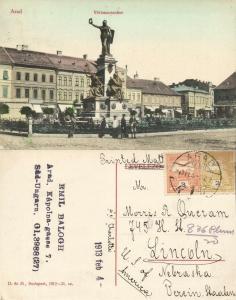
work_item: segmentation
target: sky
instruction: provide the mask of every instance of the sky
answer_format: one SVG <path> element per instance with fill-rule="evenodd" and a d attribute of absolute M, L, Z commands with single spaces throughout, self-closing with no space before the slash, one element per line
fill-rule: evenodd
<path fill-rule="evenodd" d="M 95 24 L 100 25 L 105 18 L 109 25 L 115 31 L 114 41 L 111 47 L 111 52 L 118 62 L 119 67 L 128 67 L 128 74 L 132 76 L 138 71 L 139 78 L 152 79 L 156 77 L 167 84 L 176 83 L 189 78 L 193 78 L 211 82 L 218 85 L 232 73 L 236 70 L 236 0 L 129 0 L 20 0 L 0 0 L 0 46 L 14 47 L 18 44 L 27 44 L 30 50 L 54 53 L 59 49 L 66 55 L 82 57 L 83 54 L 87 54 L 89 59 L 96 60 L 101 52 L 100 37 L 100 31 L 88 24 L 88 19 L 92 17 Z M 95 14 L 95 11 L 118 11 L 122 14 Z M 23 10 L 20 14 L 12 13 L 12 10 Z"/>

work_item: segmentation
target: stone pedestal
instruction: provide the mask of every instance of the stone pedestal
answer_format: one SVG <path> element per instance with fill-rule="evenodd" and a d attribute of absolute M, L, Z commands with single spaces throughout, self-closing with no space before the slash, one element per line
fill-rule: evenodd
<path fill-rule="evenodd" d="M 121 118 L 124 113 L 127 118 L 129 116 L 128 103 L 128 99 L 124 99 L 123 101 L 113 98 L 101 97 L 92 97 L 84 100 L 85 103 L 84 110 L 86 116 L 91 117 L 97 119 L 101 119 L 102 117 L 109 118 L 113 118 L 113 116 L 117 116 L 118 119 L 122 119 Z"/>
<path fill-rule="evenodd" d="M 112 78 L 115 72 L 116 64 L 117 62 L 113 56 L 107 56 L 100 55 L 96 62 L 97 62 L 97 75 L 103 84 L 104 86 L 104 92 L 103 96 L 106 97 L 107 86 L 110 79 L 111 78 Z"/>
<path fill-rule="evenodd" d="M 116 69 L 116 64 L 117 62 L 113 56 L 104 55 L 100 55 L 100 56 L 97 60 L 97 73 L 96 75 L 99 79 L 102 84 L 102 88 L 103 92 L 101 96 L 90 96 L 83 100 L 84 106 L 84 111 L 86 116 L 92 117 L 96 119 L 101 119 L 103 116 L 107 118 L 113 118 L 113 116 L 117 116 L 118 119 L 120 119 L 124 113 L 127 117 L 129 116 L 128 103 L 128 99 L 121 99 L 117 96 L 108 96 L 107 93 L 108 84 L 110 80 L 114 76 Z"/>

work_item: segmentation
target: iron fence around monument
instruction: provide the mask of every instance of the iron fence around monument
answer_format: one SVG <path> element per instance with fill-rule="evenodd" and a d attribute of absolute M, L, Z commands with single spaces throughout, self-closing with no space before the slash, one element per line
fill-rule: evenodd
<path fill-rule="evenodd" d="M 181 119 L 166 119 L 144 120 L 138 122 L 137 127 L 137 133 L 167 132 L 169 131 L 188 130 L 214 129 L 227 128 L 236 128 L 236 119 L 205 119 L 195 118 L 191 120 Z M 65 124 L 57 123 L 39 123 L 33 122 L 33 133 L 44 134 L 68 134 L 69 132 L 73 132 L 73 134 L 97 134 L 101 131 L 99 123 L 81 124 L 77 124 L 69 123 Z M 21 120 L 10 120 L 2 119 L 0 122 L 0 131 L 8 133 L 16 132 L 21 133 L 28 133 L 28 122 Z M 110 122 L 108 127 L 103 130 L 104 134 L 112 134 L 112 122 Z M 128 121 L 127 122 L 127 131 L 130 132 Z"/>
<path fill-rule="evenodd" d="M 137 129 L 137 133 L 142 133 L 163 132 L 168 131 L 189 130 L 193 130 L 225 128 L 236 128 L 236 119 L 194 119 L 190 120 L 176 119 L 168 120 L 157 120 L 149 121 L 143 120 L 138 122 Z M 33 133 L 52 133 L 58 134 L 62 133 L 67 134 L 68 132 L 72 132 L 75 134 L 96 134 L 101 131 L 100 126 L 98 123 L 91 125 L 87 126 L 80 126 L 72 124 L 35 124 L 33 126 Z M 102 129 L 105 134 L 112 134 L 112 123 L 109 123 L 109 128 Z M 127 121 L 127 131 L 130 132 L 129 126 Z"/>
<path fill-rule="evenodd" d="M 20 133 L 28 133 L 28 122 L 26 121 L 14 119 L 1 119 L 0 122 L 0 131 L 4 132 L 8 132 L 13 133 L 13 132 Z"/>
<path fill-rule="evenodd" d="M 236 119 L 207 119 L 195 118 L 191 120 L 181 119 L 161 119 L 163 120 L 158 119 L 149 121 L 145 120 L 139 123 L 137 128 L 137 132 L 141 133 L 162 132 L 168 131 L 191 130 L 216 129 L 221 128 L 236 128 Z"/>

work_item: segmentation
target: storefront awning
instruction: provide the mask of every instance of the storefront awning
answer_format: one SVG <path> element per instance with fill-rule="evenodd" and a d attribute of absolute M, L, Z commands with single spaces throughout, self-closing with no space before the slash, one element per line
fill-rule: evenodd
<path fill-rule="evenodd" d="M 33 104 L 33 110 L 37 113 L 42 113 L 42 109 L 40 105 L 38 104 Z"/>
<path fill-rule="evenodd" d="M 66 108 L 72 108 L 72 105 L 68 104 L 58 104 L 59 108 L 60 108 L 61 112 L 65 112 Z"/>
<path fill-rule="evenodd" d="M 155 110 L 155 108 L 151 106 L 145 106 L 145 108 L 150 110 L 153 111 Z"/>
<path fill-rule="evenodd" d="M 182 109 L 181 108 L 178 108 L 174 110 L 177 111 L 177 112 L 182 114 Z"/>
<path fill-rule="evenodd" d="M 162 109 L 162 112 L 165 113 L 170 113 L 171 111 L 171 109 Z"/>

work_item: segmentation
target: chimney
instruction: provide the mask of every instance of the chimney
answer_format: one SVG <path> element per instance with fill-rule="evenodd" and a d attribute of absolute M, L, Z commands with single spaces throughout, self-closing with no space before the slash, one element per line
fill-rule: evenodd
<path fill-rule="evenodd" d="M 57 50 L 57 55 L 60 56 L 62 55 L 62 51 L 61 50 Z"/>
<path fill-rule="evenodd" d="M 28 45 L 25 45 L 21 44 L 23 45 L 16 45 L 16 49 L 19 51 L 26 50 L 28 50 Z"/>
<path fill-rule="evenodd" d="M 134 73 L 134 79 L 138 79 L 139 75 L 138 76 L 137 70 L 135 75 Z"/>
<path fill-rule="evenodd" d="M 87 60 L 87 54 L 84 54 L 83 57 L 83 59 Z"/>
<path fill-rule="evenodd" d="M 154 77 L 154 81 L 160 81 L 160 78 L 156 77 Z"/>

